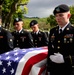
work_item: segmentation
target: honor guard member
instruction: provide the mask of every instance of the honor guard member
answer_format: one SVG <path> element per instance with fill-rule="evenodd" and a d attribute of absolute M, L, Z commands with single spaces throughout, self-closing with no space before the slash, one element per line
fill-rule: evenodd
<path fill-rule="evenodd" d="M 46 33 L 43 32 L 39 30 L 38 23 L 36 20 L 32 20 L 30 23 L 30 26 L 32 30 L 31 34 L 33 38 L 34 46 L 34 47 L 38 47 L 47 46 L 48 44 L 48 39 Z"/>
<path fill-rule="evenodd" d="M 56 6 L 53 12 L 56 20 L 58 24 L 58 26 L 51 29 L 50 32 L 49 38 L 48 51 L 47 67 L 48 74 L 49 72 L 50 74 L 48 75 L 71 75 L 72 70 L 72 66 L 74 65 L 73 61 L 74 63 L 74 28 L 71 24 L 69 20 L 71 16 L 69 7 L 67 5 L 63 4 L 60 5 L 57 6 L 57 8 Z"/>
<path fill-rule="evenodd" d="M 0 54 L 7 52 L 13 49 L 13 41 L 12 34 L 8 31 L 6 29 L 2 28 L 2 18 L 0 16 Z"/>
<path fill-rule="evenodd" d="M 26 31 L 22 28 L 23 26 L 23 20 L 20 18 L 15 18 L 13 24 L 15 29 L 16 30 L 12 32 L 12 33 L 14 40 L 14 48 L 18 48 L 22 49 L 25 48 L 29 48 L 34 47 L 33 43 L 33 39 L 30 33 Z"/>

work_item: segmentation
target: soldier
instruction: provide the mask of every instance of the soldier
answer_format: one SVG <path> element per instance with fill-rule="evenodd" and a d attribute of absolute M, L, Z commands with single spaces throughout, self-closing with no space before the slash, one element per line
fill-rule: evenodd
<path fill-rule="evenodd" d="M 48 44 L 48 39 L 46 33 L 43 32 L 39 30 L 38 23 L 36 20 L 32 20 L 30 23 L 30 26 L 33 31 L 31 32 L 32 38 L 33 36 L 34 47 L 38 47 L 47 46 Z"/>
<path fill-rule="evenodd" d="M 13 24 L 15 29 L 16 30 L 12 32 L 12 33 L 14 40 L 14 48 L 21 48 L 21 49 L 25 48 L 29 48 L 34 47 L 33 42 L 33 41 L 32 37 L 30 33 L 26 31 L 22 28 L 23 24 L 23 20 L 20 18 L 15 18 Z"/>
<path fill-rule="evenodd" d="M 57 8 L 56 6 L 53 12 L 56 20 L 58 24 L 58 26 L 50 30 L 49 40 L 48 49 L 48 54 L 47 65 L 47 69 L 48 73 L 51 73 L 48 75 L 71 75 L 72 69 L 72 65 L 74 65 L 73 63 L 74 59 L 73 56 L 74 58 L 74 28 L 71 24 L 69 20 L 71 16 L 69 7 L 67 5 L 63 4 L 60 5 L 57 6 Z M 62 31 L 60 31 L 61 28 Z"/>
<path fill-rule="evenodd" d="M 12 34 L 8 31 L 3 28 L 2 28 L 1 24 L 2 26 L 2 18 L 0 16 L 0 54 L 4 53 L 13 49 L 13 41 Z"/>

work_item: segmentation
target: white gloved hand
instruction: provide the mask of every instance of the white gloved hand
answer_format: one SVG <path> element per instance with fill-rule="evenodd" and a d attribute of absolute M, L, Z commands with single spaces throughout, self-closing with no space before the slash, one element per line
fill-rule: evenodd
<path fill-rule="evenodd" d="M 54 53 L 54 55 L 50 55 L 50 57 L 49 57 L 52 62 L 59 63 L 64 63 L 64 59 L 62 54 L 58 53 Z"/>

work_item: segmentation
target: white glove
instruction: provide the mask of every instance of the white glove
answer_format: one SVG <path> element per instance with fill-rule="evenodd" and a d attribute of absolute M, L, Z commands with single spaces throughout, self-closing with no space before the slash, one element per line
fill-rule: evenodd
<path fill-rule="evenodd" d="M 59 63 L 64 63 L 64 59 L 62 54 L 58 53 L 54 53 L 54 55 L 50 55 L 50 57 L 49 57 L 52 62 Z"/>

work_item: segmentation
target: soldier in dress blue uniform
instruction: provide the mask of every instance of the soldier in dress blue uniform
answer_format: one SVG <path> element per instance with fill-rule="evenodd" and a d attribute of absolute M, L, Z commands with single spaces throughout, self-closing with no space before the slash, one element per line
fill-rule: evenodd
<path fill-rule="evenodd" d="M 29 48 L 34 47 L 33 40 L 33 39 L 30 33 L 26 31 L 22 28 L 23 24 L 23 20 L 20 18 L 15 18 L 13 24 L 15 29 L 16 30 L 12 32 L 12 33 L 14 40 L 14 48 L 21 48 L 21 49 L 25 48 Z"/>
<path fill-rule="evenodd" d="M 38 47 L 47 46 L 48 44 L 48 39 L 46 33 L 43 32 L 39 30 L 38 23 L 36 20 L 32 20 L 30 23 L 30 26 L 33 31 L 31 32 L 32 38 L 33 36 L 34 47 Z"/>
<path fill-rule="evenodd" d="M 58 5 L 57 8 L 56 6 L 53 12 L 56 20 L 58 24 L 58 26 L 54 28 L 51 29 L 50 32 L 49 38 L 48 51 L 47 65 L 47 69 L 48 73 L 51 73 L 48 75 L 71 75 L 72 69 L 73 64 L 74 66 L 74 28 L 71 24 L 69 20 L 71 16 L 69 7 L 67 5 L 63 4 L 60 4 L 62 5 Z"/>
<path fill-rule="evenodd" d="M 3 28 L 2 28 L 1 24 L 2 26 L 2 18 L 0 16 L 0 54 L 7 52 L 13 49 L 13 41 L 12 34 L 7 30 Z"/>

